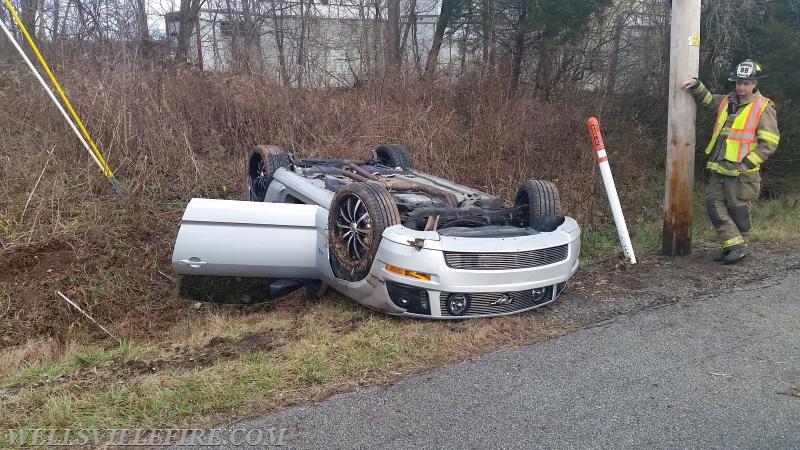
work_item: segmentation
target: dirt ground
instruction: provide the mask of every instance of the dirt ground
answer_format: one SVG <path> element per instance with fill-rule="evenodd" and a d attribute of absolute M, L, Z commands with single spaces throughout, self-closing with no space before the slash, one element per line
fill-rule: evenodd
<path fill-rule="evenodd" d="M 580 269 L 568 284 L 568 288 L 558 301 L 538 311 L 540 318 L 583 326 L 646 308 L 655 307 L 730 289 L 736 286 L 800 268 L 797 249 L 755 245 L 751 256 L 734 265 L 724 265 L 711 261 L 711 248 L 696 248 L 691 255 L 673 258 L 651 253 L 637 255 L 638 263 L 633 265 L 626 264 L 621 253 Z M 48 297 L 48 293 L 58 289 L 68 292 L 68 274 L 83 266 L 100 263 L 89 255 L 81 255 L 66 245 L 54 245 L 37 248 L 27 247 L 5 255 L 6 268 L 0 272 L 0 286 L 5 288 L 6 298 L 0 297 L 0 349 L 16 345 L 36 336 L 64 336 L 77 324 L 99 341 L 108 338 L 96 328 L 84 323 L 85 319 L 58 299 Z M 111 324 L 123 338 L 155 338 L 193 307 L 213 311 L 216 305 L 200 305 L 181 300 L 176 296 L 177 280 L 168 267 L 153 271 L 161 292 L 174 298 L 160 304 L 126 304 L 121 311 L 118 304 L 83 304 L 102 323 Z M 178 352 L 181 360 L 156 361 L 155 365 L 176 364 L 180 367 L 197 367 L 221 358 L 226 359 L 248 351 L 253 342 L 276 342 L 263 336 L 247 336 L 239 342 L 228 341 L 212 342 L 200 352 Z M 299 315 L 308 302 L 301 293 L 279 301 L 275 305 L 242 306 L 240 313 L 245 316 L 274 308 L 297 310 Z"/>
<path fill-rule="evenodd" d="M 754 253 L 736 264 L 726 265 L 713 261 L 711 257 L 712 248 L 696 248 L 690 256 L 668 257 L 657 254 L 639 254 L 637 265 L 614 264 L 609 260 L 587 270 L 579 271 L 570 284 L 570 292 L 550 308 L 546 315 L 553 318 L 568 319 L 587 325 L 606 320 L 621 314 L 629 314 L 644 309 L 699 299 L 730 290 L 749 283 L 782 275 L 788 271 L 800 270 L 800 254 L 795 246 L 788 248 L 755 244 L 750 246 Z"/>

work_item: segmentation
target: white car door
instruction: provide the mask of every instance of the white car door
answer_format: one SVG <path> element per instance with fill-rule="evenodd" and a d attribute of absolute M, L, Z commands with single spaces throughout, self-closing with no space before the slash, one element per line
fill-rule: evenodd
<path fill-rule="evenodd" d="M 315 205 L 238 201 L 194 198 L 189 203 L 183 216 L 172 256 L 172 266 L 176 272 L 186 275 L 205 275 L 237 277 L 320 279 L 316 255 L 318 247 L 325 245 L 317 241 L 324 238 L 326 211 Z"/>

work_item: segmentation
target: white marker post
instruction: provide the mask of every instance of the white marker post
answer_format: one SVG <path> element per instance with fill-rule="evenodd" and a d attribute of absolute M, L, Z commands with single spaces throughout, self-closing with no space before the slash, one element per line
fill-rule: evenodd
<path fill-rule="evenodd" d="M 636 264 L 636 260 L 616 189 L 608 160 L 607 154 L 602 137 L 598 120 L 594 117 L 587 119 L 587 127 L 590 139 L 594 149 L 596 158 L 602 177 L 610 205 L 617 230 L 619 239 L 625 255 L 630 260 L 631 264 Z"/>

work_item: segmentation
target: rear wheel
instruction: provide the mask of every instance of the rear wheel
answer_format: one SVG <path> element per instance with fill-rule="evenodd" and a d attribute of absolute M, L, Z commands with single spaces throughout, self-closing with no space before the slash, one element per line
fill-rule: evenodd
<path fill-rule="evenodd" d="M 383 185 L 371 182 L 354 182 L 341 187 L 335 194 L 331 203 L 328 226 L 330 258 L 335 277 L 349 281 L 358 281 L 366 277 L 370 269 L 385 229 L 400 222 L 399 212 L 393 198 Z"/>
<path fill-rule="evenodd" d="M 559 194 L 557 189 L 553 183 L 547 181 L 535 180 L 527 180 L 520 187 L 517 194 L 515 202 L 515 206 L 527 206 L 527 226 L 535 229 L 539 231 L 551 231 L 558 227 L 564 220 L 562 214 Z"/>
<path fill-rule="evenodd" d="M 378 147 L 375 151 L 378 163 L 394 168 L 399 167 L 404 170 L 409 170 L 414 169 L 414 164 L 410 154 L 403 146 L 396 144 L 386 144 Z"/>
<path fill-rule="evenodd" d="M 273 145 L 260 145 L 255 148 L 248 162 L 248 171 L 246 199 L 250 201 L 262 202 L 265 198 L 268 187 L 273 177 L 275 171 L 280 167 L 289 168 L 291 164 L 288 152 L 277 146 Z"/>

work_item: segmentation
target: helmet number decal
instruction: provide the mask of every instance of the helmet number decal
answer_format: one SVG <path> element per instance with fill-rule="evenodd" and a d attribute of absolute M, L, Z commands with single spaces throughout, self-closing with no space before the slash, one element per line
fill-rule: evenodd
<path fill-rule="evenodd" d="M 736 69 L 736 73 L 737 77 L 742 78 L 748 78 L 752 76 L 754 72 L 755 68 L 753 63 L 749 61 L 746 61 L 739 64 Z"/>

